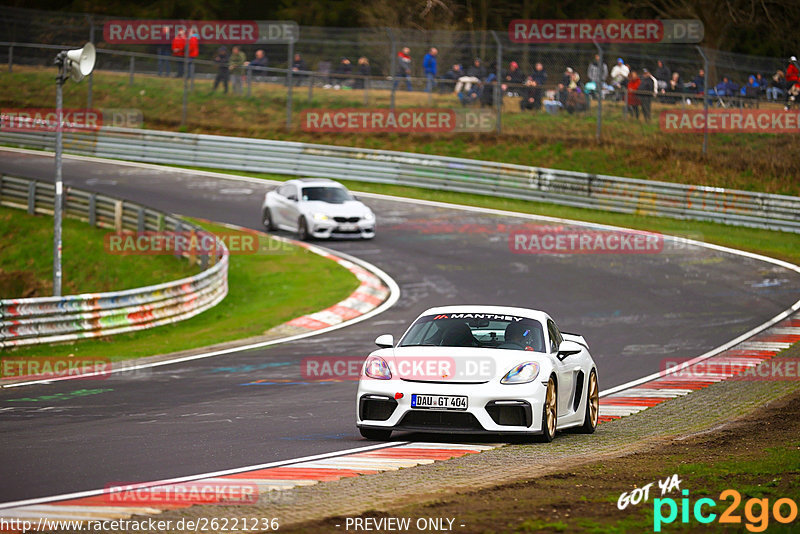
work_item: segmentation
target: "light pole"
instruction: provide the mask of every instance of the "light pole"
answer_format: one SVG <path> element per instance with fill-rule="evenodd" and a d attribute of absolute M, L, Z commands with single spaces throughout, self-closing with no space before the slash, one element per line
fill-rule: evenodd
<path fill-rule="evenodd" d="M 63 118 L 62 114 L 63 102 L 62 88 L 68 77 L 72 77 L 75 82 L 79 82 L 85 76 L 91 73 L 94 67 L 96 54 L 93 43 L 87 43 L 82 49 L 78 49 L 60 52 L 55 59 L 55 63 L 58 67 L 57 84 L 56 113 L 57 123 L 56 127 L 55 166 L 54 225 L 53 280 L 53 296 L 61 296 L 62 282 L 62 267 L 61 263 L 62 245 L 62 203 L 63 191 L 62 174 Z"/>

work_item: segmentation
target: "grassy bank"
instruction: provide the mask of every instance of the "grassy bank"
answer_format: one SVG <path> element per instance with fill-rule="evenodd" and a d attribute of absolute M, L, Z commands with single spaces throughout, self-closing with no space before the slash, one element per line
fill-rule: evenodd
<path fill-rule="evenodd" d="M 94 108 L 136 108 L 144 112 L 144 128 L 290 140 L 436 154 L 606 174 L 796 195 L 800 194 L 800 183 L 796 178 L 800 172 L 800 136 L 793 134 L 715 134 L 711 136 L 709 155 L 702 155 L 702 134 L 662 134 L 657 119 L 647 124 L 622 117 L 620 104 L 605 102 L 602 145 L 595 142 L 595 110 L 579 115 L 520 112 L 515 98 L 506 98 L 503 115 L 504 133 L 456 134 L 394 134 L 314 133 L 301 131 L 298 113 L 307 108 L 358 108 L 366 106 L 363 91 L 314 88 L 311 99 L 305 86 L 295 88 L 293 98 L 295 118 L 292 130 L 285 127 L 286 88 L 278 84 L 254 83 L 251 97 L 211 93 L 211 80 L 197 80 L 189 97 L 187 126 L 181 127 L 182 80 L 137 75 L 130 86 L 127 75 L 98 71 L 94 75 Z M 42 107 L 53 102 L 52 69 L 16 66 L 14 72 L 0 77 L 0 104 L 4 107 Z M 398 91 L 396 98 L 398 107 L 459 107 L 453 94 L 435 94 L 429 99 L 427 93 Z M 65 107 L 85 107 L 87 83 L 65 85 Z M 366 107 L 388 107 L 391 96 L 387 90 L 372 90 L 367 93 Z M 675 106 L 655 103 L 654 118 L 661 111 Z"/>
<path fill-rule="evenodd" d="M 179 279 L 199 272 L 201 268 L 170 256 L 122 256 L 105 253 L 104 237 L 109 230 L 91 227 L 82 222 L 66 218 L 63 222 L 62 241 L 62 259 L 63 273 L 62 294 L 92 293 L 133 288 Z M 53 218 L 49 216 L 32 216 L 21 210 L 10 208 L 0 207 L 0 298 L 42 297 L 52 295 L 53 285 Z"/>
<path fill-rule="evenodd" d="M 271 328 L 301 315 L 323 309 L 343 299 L 359 285 L 354 276 L 336 263 L 309 252 L 305 249 L 287 245 L 265 237 L 261 243 L 261 252 L 254 254 L 230 255 L 229 292 L 225 299 L 215 307 L 189 320 L 138 332 L 93 340 L 84 340 L 72 343 L 38 346 L 7 351 L 15 357 L 58 356 L 99 356 L 115 361 L 200 347 L 262 334 Z M 125 262 L 135 258 L 148 262 L 155 258 L 176 262 L 172 257 L 146 257 L 124 256 Z M 212 224 L 203 224 L 208 230 L 216 232 L 230 232 L 226 228 Z M 97 259 L 107 257 L 101 250 L 87 257 L 102 265 Z"/>

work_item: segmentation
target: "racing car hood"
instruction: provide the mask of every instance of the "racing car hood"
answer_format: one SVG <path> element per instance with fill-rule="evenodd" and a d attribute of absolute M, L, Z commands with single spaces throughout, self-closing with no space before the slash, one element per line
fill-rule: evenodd
<path fill-rule="evenodd" d="M 482 383 L 499 380 L 514 366 L 524 362 L 533 361 L 542 363 L 547 359 L 545 355 L 537 352 L 517 350 L 485 348 L 462 347 L 408 346 L 378 351 L 387 362 L 394 376 L 403 380 L 425 382 Z"/>
<path fill-rule="evenodd" d="M 330 217 L 358 217 L 363 218 L 369 213 L 369 209 L 361 202 L 357 200 L 350 200 L 339 204 L 319 201 L 307 201 L 303 202 L 303 211 L 308 214 L 317 213 L 322 213 Z"/>

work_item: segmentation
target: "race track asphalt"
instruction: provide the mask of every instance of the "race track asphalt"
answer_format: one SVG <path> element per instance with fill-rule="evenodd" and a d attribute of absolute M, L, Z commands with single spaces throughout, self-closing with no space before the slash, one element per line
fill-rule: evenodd
<path fill-rule="evenodd" d="M 387 312 L 355 325 L 307 339 L 266 348 L 160 367 L 128 377 L 53 383 L 0 390 L 0 503 L 98 488 L 109 485 L 177 477 L 346 449 L 367 444 L 354 427 L 356 382 L 308 382 L 301 377 L 299 360 L 312 356 L 366 356 L 379 333 L 401 334 L 409 322 L 427 307 L 446 304 L 496 304 L 548 310 L 563 330 L 583 334 L 592 348 L 603 390 L 660 370 L 663 360 L 696 356 L 722 344 L 773 317 L 800 298 L 800 274 L 750 258 L 693 246 L 666 243 L 660 252 L 645 254 L 521 254 L 510 251 L 508 234 L 531 221 L 370 197 L 362 198 L 378 215 L 378 235 L 373 241 L 321 243 L 373 263 L 394 278 L 402 290 L 399 302 Z M 64 184 L 139 202 L 158 209 L 260 229 L 260 202 L 269 185 L 235 182 L 172 170 L 64 159 Z M 52 156 L 0 151 L 0 173 L 53 181 Z M 395 434 L 399 440 L 412 438 L 411 434 Z M 93 390 L 90 395 L 73 394 L 79 390 Z"/>

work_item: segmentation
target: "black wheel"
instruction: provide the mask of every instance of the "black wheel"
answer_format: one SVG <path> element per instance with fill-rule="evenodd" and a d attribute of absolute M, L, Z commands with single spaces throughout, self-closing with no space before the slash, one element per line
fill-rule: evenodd
<path fill-rule="evenodd" d="M 362 436 L 367 439 L 371 440 L 380 441 L 387 441 L 390 439 L 392 432 L 391 430 L 374 429 L 364 428 L 363 427 L 358 429 Z"/>
<path fill-rule="evenodd" d="M 557 424 L 557 387 L 552 376 L 548 381 L 542 412 L 541 434 L 538 437 L 540 442 L 548 443 L 552 441 L 555 435 Z"/>
<path fill-rule="evenodd" d="M 308 229 L 307 223 L 305 217 L 300 217 L 298 224 L 298 236 L 301 241 L 306 241 L 310 239 L 310 235 Z"/>
<path fill-rule="evenodd" d="M 262 220 L 263 224 L 267 231 L 272 231 L 276 229 L 269 208 L 265 208 L 263 211 Z"/>
<path fill-rule="evenodd" d="M 580 428 L 578 432 L 590 434 L 594 432 L 597 426 L 599 418 L 599 386 L 595 370 L 591 370 L 587 387 L 587 399 L 584 422 Z"/>

